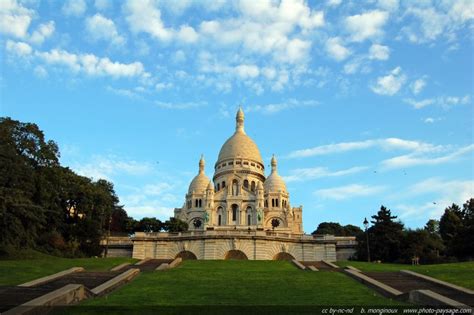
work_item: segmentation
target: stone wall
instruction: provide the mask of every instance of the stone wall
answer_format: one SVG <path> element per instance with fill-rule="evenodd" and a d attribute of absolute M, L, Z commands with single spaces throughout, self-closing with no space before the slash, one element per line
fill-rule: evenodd
<path fill-rule="evenodd" d="M 332 236 L 313 237 L 309 235 L 297 235 L 278 233 L 256 232 L 248 233 L 244 231 L 223 231 L 219 234 L 214 231 L 210 233 L 204 232 L 197 233 L 193 232 L 175 234 L 163 233 L 156 233 L 152 234 L 138 233 L 133 240 L 133 258 L 142 259 L 146 258 L 167 259 L 173 259 L 180 253 L 185 251 L 193 253 L 198 259 L 213 260 L 225 259 L 227 254 L 231 251 L 240 251 L 250 260 L 273 260 L 278 253 L 287 253 L 299 261 L 317 261 L 324 260 L 337 261 L 336 248 L 336 239 Z"/>

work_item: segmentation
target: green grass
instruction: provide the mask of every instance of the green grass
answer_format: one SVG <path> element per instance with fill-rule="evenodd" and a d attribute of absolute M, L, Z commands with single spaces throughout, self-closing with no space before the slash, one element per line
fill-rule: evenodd
<path fill-rule="evenodd" d="M 60 258 L 32 251 L 21 255 L 22 259 L 18 259 L 0 260 L 0 285 L 16 285 L 61 271 L 73 267 L 83 267 L 89 271 L 97 271 L 108 270 L 116 265 L 126 262 L 137 261 L 130 258 L 82 258 L 78 259 Z"/>
<path fill-rule="evenodd" d="M 107 296 L 86 301 L 74 309 L 81 313 L 95 307 L 111 307 L 118 311 L 123 307 L 128 307 L 128 311 L 139 308 L 147 307 L 154 311 L 158 311 L 155 307 L 167 307 L 165 313 L 169 313 L 171 309 L 188 306 L 188 312 L 197 312 L 201 310 L 209 311 L 216 307 L 235 306 L 238 314 L 244 308 L 248 312 L 271 310 L 271 314 L 279 310 L 296 310 L 301 311 L 301 307 L 330 305 L 335 306 L 374 305 L 400 305 L 399 302 L 382 297 L 370 289 L 341 273 L 321 271 L 317 272 L 303 271 L 295 268 L 291 263 L 284 261 L 185 261 L 177 268 L 159 272 L 149 272 L 140 274 L 135 280 Z M 220 309 L 226 312 L 230 311 L 229 307 Z M 284 308 L 275 309 L 276 305 Z"/>
<path fill-rule="evenodd" d="M 344 261 L 336 263 L 343 267 L 350 265 L 355 267 L 363 271 L 389 271 L 410 270 L 442 280 L 468 288 L 474 289 L 474 262 L 450 263 L 446 264 L 422 265 L 415 266 L 402 264 L 374 263 L 350 261 Z"/>

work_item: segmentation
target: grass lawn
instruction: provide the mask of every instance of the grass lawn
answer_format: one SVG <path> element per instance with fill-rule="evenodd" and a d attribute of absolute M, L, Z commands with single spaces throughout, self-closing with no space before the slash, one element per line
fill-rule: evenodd
<path fill-rule="evenodd" d="M 140 274 L 135 280 L 105 297 L 88 300 L 69 311 L 87 312 L 92 306 L 118 310 L 124 307 L 137 311 L 143 307 L 159 312 L 159 308 L 166 308 L 165 314 L 178 307 L 187 307 L 188 312 L 211 311 L 221 306 L 221 311 L 230 312 L 229 306 L 234 306 L 237 313 L 248 312 L 288 312 L 290 309 L 300 313 L 302 307 L 315 306 L 400 305 L 400 303 L 383 297 L 361 284 L 343 274 L 335 272 L 312 272 L 296 269 L 291 263 L 284 261 L 185 261 L 177 268 L 159 272 L 148 272 Z"/>
<path fill-rule="evenodd" d="M 73 267 L 83 267 L 89 271 L 96 271 L 107 270 L 116 265 L 126 262 L 137 261 L 130 258 L 85 258 L 75 259 L 61 258 L 47 255 L 36 252 L 31 252 L 26 255 L 22 255 L 22 259 L 6 260 L 0 260 L 0 285 L 16 285 L 61 271 Z"/>
<path fill-rule="evenodd" d="M 446 264 L 424 265 L 415 266 L 402 264 L 392 264 L 380 263 L 382 264 L 364 262 L 348 261 L 344 261 L 336 263 L 343 267 L 349 265 L 353 266 L 363 271 L 390 271 L 409 270 L 413 271 L 455 284 L 468 288 L 474 289 L 474 262 L 450 263 Z"/>

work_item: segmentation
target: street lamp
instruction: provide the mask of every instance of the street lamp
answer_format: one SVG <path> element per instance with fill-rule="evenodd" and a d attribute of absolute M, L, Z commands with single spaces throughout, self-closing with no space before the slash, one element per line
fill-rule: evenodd
<path fill-rule="evenodd" d="M 368 223 L 367 218 L 365 218 L 363 222 L 363 224 L 365 228 L 366 235 L 367 251 L 367 261 L 370 262 L 370 256 L 369 239 L 368 231 L 369 221 Z"/>

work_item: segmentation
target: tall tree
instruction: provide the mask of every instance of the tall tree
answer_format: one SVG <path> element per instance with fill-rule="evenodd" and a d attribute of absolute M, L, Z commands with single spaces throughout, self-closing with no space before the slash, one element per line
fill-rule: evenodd
<path fill-rule="evenodd" d="M 444 243 L 446 247 L 446 254 L 450 256 L 455 256 L 456 254 L 457 240 L 459 231 L 462 229 L 463 225 L 462 219 L 463 215 L 459 206 L 453 203 L 451 206 L 445 209 L 444 213 L 440 219 L 439 227 L 439 231 Z"/>
<path fill-rule="evenodd" d="M 392 215 L 390 210 L 383 206 L 382 205 L 377 214 L 373 216 L 371 222 L 373 225 L 368 229 L 369 237 L 369 243 L 371 260 L 380 260 L 386 262 L 392 262 L 398 260 L 400 256 L 403 237 L 403 231 L 404 225 L 400 222 L 394 220 L 398 217 Z M 358 243 L 357 252 L 358 259 L 367 260 L 367 243 L 365 234 L 360 234 L 357 239 Z"/>

